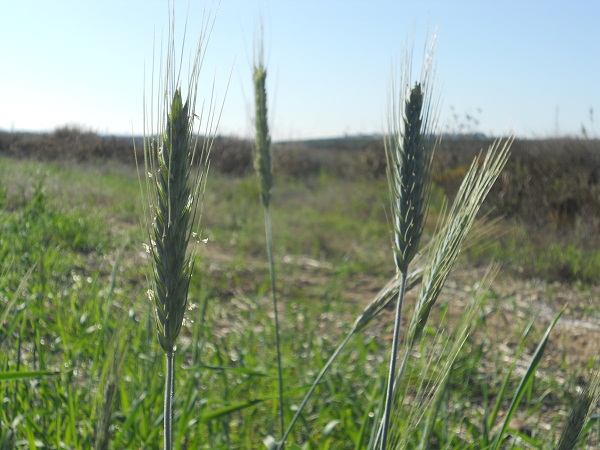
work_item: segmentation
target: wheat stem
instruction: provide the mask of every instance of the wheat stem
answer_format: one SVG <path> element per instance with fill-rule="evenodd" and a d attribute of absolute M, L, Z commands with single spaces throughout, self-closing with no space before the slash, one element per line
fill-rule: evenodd
<path fill-rule="evenodd" d="M 281 352 L 279 322 L 277 303 L 275 269 L 273 254 L 272 243 L 271 221 L 270 216 L 270 209 L 267 207 L 264 208 L 265 218 L 265 228 L 267 248 L 270 276 L 270 282 L 272 295 L 274 316 L 277 361 L 278 383 L 279 413 L 279 418 L 281 434 L 283 435 L 285 429 L 284 416 L 283 384 L 282 365 L 282 359 Z"/>
<path fill-rule="evenodd" d="M 385 145 L 394 237 L 394 259 L 401 281 L 396 307 L 392 345 L 382 421 L 381 449 L 386 450 L 394 391 L 397 354 L 400 332 L 405 286 L 409 265 L 417 253 L 426 216 L 431 179 L 430 175 L 435 144 L 432 133 L 435 123 L 435 117 L 431 116 L 431 107 L 429 91 L 429 83 L 432 51 L 430 53 L 420 80 L 409 89 L 408 80 L 410 68 L 410 60 L 406 60 L 405 77 L 401 84 L 400 100 L 397 104 L 395 94 L 390 112 L 389 133 L 385 140 Z"/>
<path fill-rule="evenodd" d="M 257 53 L 253 76 L 255 95 L 255 159 L 254 163 L 259 182 L 260 197 L 264 208 L 266 241 L 270 276 L 270 282 L 273 305 L 278 380 L 279 416 L 280 432 L 282 436 L 285 431 L 282 362 L 280 339 L 280 330 L 273 251 L 271 225 L 270 206 L 271 194 L 273 183 L 270 146 L 271 140 L 269 132 L 267 113 L 266 72 L 263 59 L 262 39 L 257 46 Z"/>
<path fill-rule="evenodd" d="M 406 283 L 406 276 L 401 273 L 401 284 L 398 296 L 396 307 L 394 329 L 390 362 L 385 401 L 383 424 L 381 444 L 382 449 L 386 448 L 389 430 L 389 419 L 393 404 L 394 384 L 396 369 L 396 357 L 398 349 L 399 335 L 403 302 Z"/>
<path fill-rule="evenodd" d="M 166 355 L 166 372 L 165 381 L 164 404 L 164 450 L 171 450 L 172 446 L 172 435 L 173 413 L 173 398 L 174 390 L 173 386 L 174 378 L 174 352 L 168 352 Z"/>
<path fill-rule="evenodd" d="M 173 437 L 174 360 L 177 340 L 183 325 L 183 321 L 187 306 L 188 293 L 195 260 L 195 248 L 189 249 L 191 240 L 195 235 L 194 229 L 201 213 L 208 166 L 208 159 L 218 121 L 215 117 L 213 97 L 207 106 L 208 120 L 204 119 L 205 105 L 196 115 L 196 104 L 200 71 L 208 38 L 215 21 L 203 23 L 203 27 L 210 29 L 208 34 L 202 32 L 190 66 L 186 97 L 182 96 L 182 64 L 176 56 L 174 33 L 174 9 L 170 14 L 170 25 L 165 58 L 161 53 L 158 80 L 158 95 L 154 101 L 155 87 L 154 66 L 151 80 L 153 97 L 149 104 L 144 98 L 144 164 L 145 190 L 140 178 L 147 242 L 145 246 L 151 265 L 148 295 L 153 305 L 157 338 L 166 358 L 164 409 L 163 419 L 164 431 L 164 449 L 171 449 Z M 195 117 L 205 128 L 203 141 L 199 144 L 200 129 L 194 130 Z"/>

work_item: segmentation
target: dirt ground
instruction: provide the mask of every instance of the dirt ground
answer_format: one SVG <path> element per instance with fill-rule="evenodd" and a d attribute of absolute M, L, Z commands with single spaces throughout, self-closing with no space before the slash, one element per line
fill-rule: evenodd
<path fill-rule="evenodd" d="M 485 326 L 473 334 L 477 342 L 483 342 L 487 353 L 479 370 L 483 375 L 498 376 L 498 364 L 512 365 L 524 330 L 532 318 L 536 317 L 534 328 L 516 365 L 514 377 L 520 377 L 525 373 L 540 340 L 555 315 L 566 305 L 565 311 L 552 332 L 541 363 L 536 374 L 536 379 L 552 377 L 551 381 L 561 386 L 566 384 L 571 391 L 574 384 L 584 385 L 591 364 L 598 369 L 600 358 L 600 286 L 578 286 L 510 276 L 500 270 L 491 283 L 488 300 L 484 309 Z M 336 269 L 330 264 L 304 257 L 287 256 L 277 263 L 283 302 L 290 285 L 305 292 L 320 292 L 323 286 L 332 286 Z M 457 318 L 488 270 L 484 267 L 473 267 L 464 262 L 453 270 L 430 318 L 433 323 L 439 317 L 440 305 L 448 303 L 448 323 Z M 511 427 L 526 433 L 533 429 L 551 431 L 560 426 L 568 414 L 570 406 L 552 396 L 553 400 L 542 403 L 535 415 L 529 416 L 519 410 L 512 421 Z M 338 298 L 355 304 L 362 309 L 371 301 L 388 281 L 380 275 L 360 274 L 346 279 L 336 287 Z M 363 332 L 386 341 L 393 318 L 393 309 L 388 308 Z M 222 272 L 232 260 L 226 249 L 209 246 L 206 258 L 210 271 Z M 252 274 L 265 273 L 267 269 L 263 260 L 245 258 L 244 268 Z M 419 288 L 407 293 L 406 303 L 407 311 L 402 322 L 406 325 Z M 328 325 L 326 332 L 332 332 L 336 325 L 347 326 L 355 321 L 356 316 L 350 314 Z"/>
<path fill-rule="evenodd" d="M 551 335 L 545 359 L 554 360 L 557 364 L 586 368 L 591 358 L 600 361 L 600 286 L 579 286 L 571 284 L 551 283 L 535 279 L 524 279 L 509 275 L 500 270 L 491 283 L 487 305 L 487 332 L 496 336 L 499 347 L 511 346 L 520 335 L 531 318 L 537 315 L 536 328 L 542 333 L 557 313 L 566 306 L 565 310 Z M 336 269 L 330 264 L 305 257 L 285 256 L 279 263 L 278 275 L 282 276 L 281 286 L 293 284 L 296 288 L 315 292 L 332 281 Z M 458 315 L 489 269 L 485 267 L 472 267 L 465 263 L 454 267 L 437 304 L 449 303 L 449 315 Z M 380 275 L 361 274 L 353 276 L 337 287 L 339 297 L 362 308 L 367 305 L 388 281 Z M 203 249 L 211 271 L 222 271 L 233 258 L 226 249 L 210 245 Z M 264 259 L 246 259 L 243 266 L 251 272 L 266 270 Z M 410 308 L 417 294 L 417 290 L 408 293 L 406 306 Z M 389 321 L 387 317 L 377 321 L 375 327 L 381 326 Z"/>
<path fill-rule="evenodd" d="M 536 379 L 545 379 L 573 391 L 573 384 L 584 387 L 590 366 L 600 368 L 600 286 L 585 287 L 512 277 L 500 271 L 492 281 L 485 310 L 485 330 L 475 330 L 474 339 L 485 344 L 487 354 L 478 370 L 484 375 L 497 376 L 498 361 L 508 367 L 512 364 L 524 330 L 532 318 L 536 316 L 534 328 L 516 365 L 514 377 L 520 377 L 524 375 L 541 338 L 556 314 L 564 307 L 564 312 L 551 334 L 541 363 L 536 373 Z M 542 402 L 535 414 L 531 415 L 519 408 L 509 426 L 530 436 L 533 430 L 555 433 L 561 428 L 572 406 L 551 393 L 546 392 L 550 399 Z M 447 303 L 450 323 L 459 316 L 464 306 L 472 296 L 478 284 L 485 276 L 488 268 L 459 267 L 452 272 L 438 301 L 439 305 Z M 381 287 L 381 279 L 362 275 L 352 281 L 344 294 L 350 299 L 366 306 Z M 367 332 L 378 334 L 393 321 L 393 313 L 390 308 Z M 407 305 L 409 313 L 405 314 L 404 326 L 418 291 L 408 293 Z M 430 320 L 435 321 L 440 308 L 432 313 Z M 483 414 L 483 409 L 475 400 L 473 406 Z M 496 423 L 500 423 L 505 412 L 501 410 Z M 308 271 L 315 271 L 314 263 Z M 577 394 L 581 392 L 581 387 L 576 387 Z M 599 404 L 595 412 L 600 411 Z"/>

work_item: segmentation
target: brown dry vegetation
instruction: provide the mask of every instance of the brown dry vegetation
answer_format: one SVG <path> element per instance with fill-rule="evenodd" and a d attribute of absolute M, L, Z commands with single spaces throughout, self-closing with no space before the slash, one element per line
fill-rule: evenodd
<path fill-rule="evenodd" d="M 591 246 L 598 240 L 593 239 L 600 231 L 600 140 L 572 139 L 548 139 L 544 140 L 515 140 L 511 149 L 512 155 L 499 183 L 494 187 L 487 201 L 488 209 L 536 229 L 560 231 L 563 236 L 575 230 L 581 237 L 588 236 Z M 365 137 L 279 143 L 274 145 L 274 171 L 279 177 L 308 178 L 325 173 L 330 176 L 347 178 L 381 178 L 385 176 L 385 157 L 382 139 Z M 18 133 L 0 132 L 0 154 L 18 158 L 32 158 L 49 161 L 75 161 L 114 160 L 134 165 L 134 144 L 140 158 L 142 139 L 127 137 L 103 136 L 68 125 L 50 133 Z M 451 198 L 458 187 L 472 160 L 493 141 L 484 139 L 447 137 L 441 140 L 436 153 L 434 180 L 436 184 Z M 223 174 L 241 176 L 252 173 L 252 143 L 247 140 L 219 136 L 215 139 L 211 155 L 211 169 Z"/>

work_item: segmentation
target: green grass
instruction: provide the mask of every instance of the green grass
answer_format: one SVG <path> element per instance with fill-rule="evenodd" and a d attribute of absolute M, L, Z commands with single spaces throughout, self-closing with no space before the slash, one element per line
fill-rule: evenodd
<path fill-rule="evenodd" d="M 550 282 L 563 282 L 586 285 L 598 285 L 600 281 L 600 249 L 573 238 L 561 238 L 548 231 L 540 231 L 538 235 L 522 226 L 514 225 L 506 225 L 504 229 L 504 235 L 495 242 L 484 242 L 470 249 L 470 258 L 475 262 L 484 262 L 493 259 L 503 263 L 504 267 L 514 275 L 524 278 L 537 278 Z"/>
<path fill-rule="evenodd" d="M 0 315 L 8 313 L 0 328 L 0 372 L 59 371 L 57 376 L 1 381 L 0 448 L 94 448 L 100 423 L 109 416 L 110 448 L 160 448 L 163 378 L 163 359 L 156 339 L 150 304 L 144 295 L 145 275 L 136 170 L 111 163 L 66 165 L 0 158 Z M 255 177 L 233 178 L 210 173 L 201 231 L 210 241 L 201 245 L 190 292 L 190 310 L 180 338 L 176 399 L 175 436 L 186 436 L 175 448 L 260 448 L 266 435 L 278 435 L 275 417 L 276 379 L 268 272 L 265 260 L 260 207 Z M 276 179 L 273 200 L 274 247 L 279 267 L 282 304 L 282 346 L 287 424 L 309 384 L 364 306 L 391 275 L 390 238 L 384 211 L 388 196 L 384 180 L 342 180 L 324 175 L 307 180 Z M 372 426 L 372 400 L 380 398 L 384 388 L 383 353 L 388 335 L 382 321 L 376 321 L 340 358 L 313 397 L 293 433 L 293 439 L 309 448 L 355 448 L 363 427 Z M 454 448 L 473 448 L 484 427 L 485 404 L 493 405 L 511 360 L 528 318 L 512 317 L 500 351 L 494 323 L 502 320 L 502 306 L 492 292 L 477 333 L 470 337 L 455 366 L 434 436 Z M 517 415 L 533 448 L 553 448 L 564 420 L 562 416 L 576 395 L 575 386 L 585 367 L 560 367 L 552 359 L 527 392 Z M 463 288 L 433 310 L 434 319 L 450 326 L 460 309 L 454 297 L 464 295 Z M 528 339 L 525 352 L 531 355 L 544 330 L 536 328 Z M 597 445 L 600 432 L 597 418 L 587 438 L 588 445 Z M 514 375 L 509 382 L 507 400 L 514 394 L 520 379 Z M 302 256 L 309 256 L 321 265 L 309 265 Z M 109 390 L 113 389 L 112 404 L 105 405 Z M 410 373 L 419 373 L 418 360 Z M 438 330 L 427 328 L 428 335 L 434 336 Z M 446 322 L 437 319 L 446 310 Z"/>

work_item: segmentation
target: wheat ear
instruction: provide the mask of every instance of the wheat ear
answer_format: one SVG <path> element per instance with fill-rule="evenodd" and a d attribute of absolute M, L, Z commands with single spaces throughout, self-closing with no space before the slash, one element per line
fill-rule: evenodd
<path fill-rule="evenodd" d="M 254 72 L 253 77 L 255 93 L 255 154 L 254 165 L 259 179 L 260 195 L 264 208 L 268 209 L 270 205 L 272 187 L 273 185 L 272 168 L 270 146 L 271 141 L 268 128 L 267 111 L 266 79 L 267 73 L 261 57 L 254 67 Z"/>
<path fill-rule="evenodd" d="M 187 249 L 191 235 L 192 199 L 188 181 L 190 173 L 190 160 L 189 106 L 187 102 L 183 103 L 179 88 L 174 94 L 167 120 L 166 134 L 163 138 L 162 147 L 158 153 L 158 167 L 156 185 L 156 215 L 153 225 L 152 253 L 154 273 L 154 291 L 152 295 L 154 301 L 158 340 L 165 353 L 171 354 L 175 351 L 177 338 L 180 332 L 187 303 L 187 297 L 192 271 L 193 261 L 187 253 Z"/>
<path fill-rule="evenodd" d="M 503 170 L 508 160 L 513 139 L 511 137 L 503 142 L 499 140 L 495 141 L 489 148 L 483 163 L 479 164 L 480 158 L 475 158 L 460 187 L 444 225 L 434 239 L 431 251 L 431 260 L 423 276 L 423 281 L 420 294 L 409 327 L 407 338 L 409 349 L 420 338 L 430 313 L 460 253 L 464 243 L 474 223 L 478 212 L 493 185 Z"/>
<path fill-rule="evenodd" d="M 499 140 L 493 143 L 488 150 L 483 164 L 479 165 L 479 157 L 474 160 L 461 185 L 450 210 L 441 227 L 429 245 L 429 260 L 423 273 L 420 293 L 408 329 L 406 340 L 406 346 L 393 387 L 397 386 L 406 366 L 410 350 L 421 337 L 431 311 L 465 243 L 473 229 L 476 217 L 486 196 L 503 169 L 509 157 L 509 151 L 512 141 L 512 137 L 503 142 Z M 377 442 L 379 442 L 382 431 L 381 426 L 377 434 Z"/>
<path fill-rule="evenodd" d="M 587 385 L 573 405 L 571 412 L 567 418 L 567 422 L 561 434 L 557 450 L 570 450 L 575 448 L 585 425 L 592 413 L 595 407 L 600 400 L 600 370 L 594 370 L 587 379 Z"/>
<path fill-rule="evenodd" d="M 397 107 L 392 107 L 391 120 L 391 132 L 387 137 L 385 143 L 387 161 L 388 184 L 390 193 L 394 238 L 394 254 L 396 266 L 399 272 L 405 274 L 408 270 L 409 264 L 417 253 L 427 210 L 431 167 L 434 145 L 429 118 L 428 106 L 424 91 L 427 87 L 424 82 L 415 84 L 403 100 L 403 113 L 401 119 L 398 115 Z"/>
<path fill-rule="evenodd" d="M 153 264 L 153 289 L 150 293 L 154 306 L 158 340 L 166 355 L 166 367 L 164 409 L 164 449 L 170 449 L 172 441 L 174 363 L 174 353 L 176 349 L 176 341 L 181 329 L 186 308 L 188 291 L 193 267 L 193 260 L 186 252 L 191 234 L 192 204 L 188 182 L 190 168 L 189 159 L 190 146 L 188 104 L 183 102 L 179 88 L 174 94 L 167 120 L 167 128 L 157 155 L 156 188 L 156 206 L 153 226 L 151 251 Z"/>
<path fill-rule="evenodd" d="M 423 229 L 427 209 L 431 179 L 430 175 L 435 144 L 433 133 L 435 126 L 435 116 L 432 112 L 430 88 L 431 60 L 433 53 L 433 46 L 424 64 L 420 81 L 410 87 L 408 80 L 411 66 L 409 57 L 405 62 L 405 74 L 400 86 L 399 98 L 392 88 L 392 105 L 390 109 L 389 131 L 385 141 L 388 181 L 392 215 L 394 243 L 394 259 L 401 282 L 397 299 L 384 409 L 382 424 L 381 449 L 386 449 L 393 398 L 397 354 L 399 342 L 401 318 L 409 265 L 417 252 Z"/>
<path fill-rule="evenodd" d="M 195 257 L 195 248 L 189 250 L 190 242 L 195 235 L 194 229 L 201 213 L 208 166 L 208 159 L 218 121 L 212 101 L 197 115 L 195 109 L 200 71 L 207 42 L 215 20 L 203 22 L 203 27 L 189 72 L 188 91 L 184 101 L 181 88 L 181 67 L 177 67 L 174 37 L 174 10 L 171 16 L 166 59 L 162 61 L 158 81 L 157 112 L 153 96 L 149 106 L 144 102 L 145 117 L 144 126 L 144 157 L 145 189 L 140 179 L 148 243 L 145 248 L 150 255 L 151 268 L 148 295 L 153 303 L 158 340 L 166 356 L 164 411 L 164 449 L 168 450 L 172 448 L 174 361 L 176 342 L 182 327 Z M 202 144 L 198 142 L 199 129 L 194 130 L 195 117 L 205 128 Z M 205 121 L 203 116 L 206 111 L 210 118 Z M 152 81 L 152 90 L 154 95 L 154 75 Z"/>

